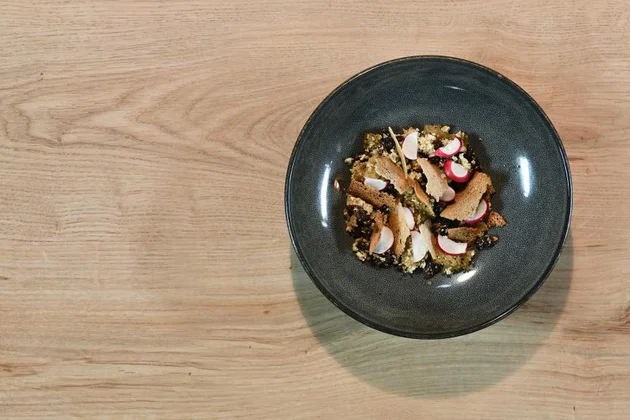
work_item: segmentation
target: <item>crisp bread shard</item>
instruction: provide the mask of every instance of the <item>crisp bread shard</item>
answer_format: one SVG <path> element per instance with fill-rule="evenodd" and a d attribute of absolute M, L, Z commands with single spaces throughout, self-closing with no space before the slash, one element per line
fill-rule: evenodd
<path fill-rule="evenodd" d="M 410 230 L 407 224 L 404 216 L 402 204 L 398 203 L 391 211 L 389 217 L 389 223 L 393 233 L 394 239 L 392 250 L 393 254 L 399 258 L 405 249 L 407 240 L 410 235 Z"/>
<path fill-rule="evenodd" d="M 492 184 L 490 178 L 487 174 L 480 172 L 476 172 L 471 179 L 465 189 L 455 196 L 454 203 L 446 207 L 440 214 L 441 217 L 452 220 L 463 220 L 473 215 L 482 197 L 488 190 L 492 188 Z"/>
<path fill-rule="evenodd" d="M 380 156 L 376 160 L 374 168 L 377 174 L 391 182 L 399 193 L 405 192 L 409 186 L 408 180 L 403 172 L 403 170 L 390 159 L 384 156 Z"/>
<path fill-rule="evenodd" d="M 436 250 L 436 247 L 433 240 L 433 235 L 431 231 L 431 222 L 427 220 L 423 224 L 419 226 L 419 230 L 424 238 L 428 239 L 427 243 L 429 252 L 432 258 L 436 258 L 438 254 Z"/>
<path fill-rule="evenodd" d="M 437 200 L 441 197 L 448 188 L 448 183 L 445 175 L 439 168 L 431 163 L 425 158 L 418 158 L 417 160 L 427 180 L 426 192 Z"/>
<path fill-rule="evenodd" d="M 415 194 L 418 198 L 421 203 L 426 206 L 428 211 L 432 217 L 434 216 L 433 212 L 432 205 L 428 196 L 423 190 L 419 183 L 414 179 L 410 179 L 409 182 L 413 189 Z"/>
<path fill-rule="evenodd" d="M 385 218 L 382 212 L 377 210 L 374 214 L 374 219 L 372 235 L 371 235 L 369 247 L 369 253 L 372 254 L 377 244 L 380 239 L 382 231 L 384 226 L 384 222 Z"/>
<path fill-rule="evenodd" d="M 381 192 L 372 187 L 353 179 L 350 184 L 347 190 L 348 194 L 358 197 L 367 202 L 379 208 L 383 206 L 389 207 L 390 209 L 396 206 L 396 200 L 390 195 Z"/>
<path fill-rule="evenodd" d="M 351 195 L 347 195 L 346 204 L 346 206 L 356 206 L 361 208 L 367 212 L 368 213 L 372 213 L 373 210 L 373 206 L 365 201 L 357 197 Z"/>
<path fill-rule="evenodd" d="M 463 227 L 449 228 L 447 236 L 452 240 L 458 242 L 465 242 L 469 244 L 473 243 L 476 239 L 484 235 L 487 231 L 487 226 L 483 223 L 479 223 L 475 225 L 468 227 Z"/>
<path fill-rule="evenodd" d="M 487 222 L 488 228 L 505 226 L 507 223 L 503 217 L 498 213 L 493 211 L 488 215 Z"/>
<path fill-rule="evenodd" d="M 467 250 L 464 254 L 458 255 L 449 255 L 443 252 L 439 248 L 438 247 L 437 255 L 434 259 L 434 262 L 449 267 L 450 270 L 454 272 L 464 270 L 470 268 L 471 263 L 473 258 L 475 254 L 475 250 Z M 435 241 L 435 237 L 431 240 Z"/>

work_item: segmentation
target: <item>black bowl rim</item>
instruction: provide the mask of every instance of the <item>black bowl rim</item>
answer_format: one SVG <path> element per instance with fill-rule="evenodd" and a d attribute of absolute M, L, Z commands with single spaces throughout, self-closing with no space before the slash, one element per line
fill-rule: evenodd
<path fill-rule="evenodd" d="M 568 237 L 573 209 L 573 187 L 568 158 L 562 142 L 558 133 L 551 121 L 542 108 L 525 90 L 509 78 L 490 68 L 468 60 L 449 56 L 435 55 L 417 55 L 397 58 L 380 63 L 366 69 L 350 77 L 334 89 L 317 107 L 308 118 L 301 131 L 294 146 L 289 160 L 285 182 L 284 200 L 285 214 L 290 240 L 300 262 L 311 280 L 326 298 L 345 313 L 360 322 L 379 331 L 398 336 L 417 339 L 440 339 L 456 337 L 472 333 L 487 327 L 505 318 L 527 302 L 542 286 L 553 270 L 558 261 L 562 249 Z M 561 240 L 554 251 L 553 259 L 537 282 L 521 299 L 497 316 L 474 326 L 455 331 L 443 333 L 412 333 L 383 326 L 373 322 L 359 315 L 346 306 L 324 287 L 315 274 L 304 257 L 302 249 L 296 241 L 290 206 L 290 196 L 289 187 L 293 173 L 296 153 L 302 143 L 305 130 L 319 113 L 325 104 L 343 88 L 351 82 L 365 74 L 388 65 L 415 60 L 428 60 L 449 61 L 474 67 L 498 78 L 502 79 L 522 94 L 526 100 L 530 101 L 536 111 L 548 125 L 560 152 L 567 185 L 568 202 L 567 215 Z"/>

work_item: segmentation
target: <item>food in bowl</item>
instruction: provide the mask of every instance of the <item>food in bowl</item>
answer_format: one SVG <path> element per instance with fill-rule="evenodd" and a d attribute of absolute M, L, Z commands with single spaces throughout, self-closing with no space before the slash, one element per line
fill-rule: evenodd
<path fill-rule="evenodd" d="M 421 128 L 410 127 L 397 134 L 391 127 L 381 132 L 364 134 L 363 152 L 344 161 L 350 166 L 351 180 L 346 192 L 346 205 L 344 212 L 346 231 L 354 237 L 352 249 L 358 259 L 383 267 L 396 266 L 408 274 L 420 269 L 427 278 L 442 272 L 448 275 L 469 269 L 478 251 L 492 247 L 498 240 L 498 236 L 489 233 L 489 229 L 506 225 L 506 221 L 500 214 L 492 209 L 491 198 L 495 191 L 490 177 L 480 165 L 471 147 L 468 134 L 462 131 L 451 133 L 451 126 L 430 124 Z"/>

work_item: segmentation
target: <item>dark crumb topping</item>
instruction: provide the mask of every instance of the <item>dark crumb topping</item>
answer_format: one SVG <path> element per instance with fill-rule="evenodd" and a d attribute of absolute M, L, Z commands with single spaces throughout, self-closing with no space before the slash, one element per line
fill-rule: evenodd
<path fill-rule="evenodd" d="M 434 221 L 432 225 L 432 231 L 437 232 L 441 229 L 445 229 L 459 227 L 460 225 L 455 221 L 454 221 L 440 217 L 437 217 Z"/>
<path fill-rule="evenodd" d="M 372 254 L 371 261 L 376 265 L 380 267 L 389 267 L 393 265 L 396 261 L 396 259 L 391 250 L 389 250 L 384 253 L 379 255 L 380 254 Z"/>
<path fill-rule="evenodd" d="M 491 248 L 493 246 L 497 243 L 499 239 L 498 236 L 494 235 L 490 235 L 486 234 L 477 239 L 475 243 L 476 246 L 479 250 Z"/>
<path fill-rule="evenodd" d="M 437 156 L 433 156 L 428 159 L 431 163 L 435 165 L 439 165 L 442 164 L 442 158 L 441 158 Z"/>
<path fill-rule="evenodd" d="M 387 138 L 383 138 L 382 141 L 383 146 L 386 151 L 391 152 L 395 149 L 395 143 L 392 138 L 388 137 Z"/>
<path fill-rule="evenodd" d="M 387 187 L 382 190 L 382 191 L 391 195 L 396 198 L 399 194 L 395 187 L 392 183 L 388 183 Z"/>
<path fill-rule="evenodd" d="M 359 251 L 368 252 L 369 250 L 369 241 L 365 239 L 360 239 L 355 242 L 355 244 L 356 246 Z"/>
<path fill-rule="evenodd" d="M 372 219 L 369 213 L 363 209 L 357 206 L 347 206 L 345 213 L 346 217 L 350 217 L 354 216 L 354 218 L 356 225 L 352 228 L 351 233 L 355 239 L 360 238 L 364 238 L 369 240 L 372 234 Z"/>
<path fill-rule="evenodd" d="M 444 225 L 437 225 L 435 229 L 435 234 L 436 232 L 439 236 L 440 235 L 444 236 L 448 234 L 448 227 L 447 227 Z"/>
<path fill-rule="evenodd" d="M 434 262 L 430 256 L 429 256 L 426 261 L 423 269 L 423 274 L 426 279 L 431 278 L 441 272 L 442 268 L 442 266 Z"/>
<path fill-rule="evenodd" d="M 442 212 L 449 204 L 448 202 L 433 201 L 433 209 L 435 214 L 438 214 Z"/>

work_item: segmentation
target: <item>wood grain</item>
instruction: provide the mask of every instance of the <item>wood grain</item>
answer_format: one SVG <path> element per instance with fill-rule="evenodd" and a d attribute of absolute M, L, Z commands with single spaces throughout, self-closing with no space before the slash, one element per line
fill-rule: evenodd
<path fill-rule="evenodd" d="M 478 419 L 623 419 L 630 410 L 630 287 L 628 170 L 630 138 L 630 7 L 626 1 L 402 1 L 294 2 L 275 0 L 245 1 L 69 1 L 0 2 L 0 418 L 104 418 L 383 419 L 387 418 Z M 515 80 L 543 106 L 559 130 L 570 159 L 575 187 L 575 206 L 571 237 L 550 280 L 528 304 L 504 321 L 473 335 L 445 341 L 421 342 L 392 337 L 368 329 L 342 314 L 315 289 L 291 254 L 283 213 L 283 184 L 286 165 L 298 132 L 318 102 L 344 79 L 366 67 L 391 58 L 420 54 L 454 55 L 488 65 Z"/>

